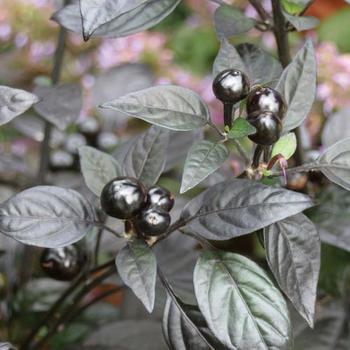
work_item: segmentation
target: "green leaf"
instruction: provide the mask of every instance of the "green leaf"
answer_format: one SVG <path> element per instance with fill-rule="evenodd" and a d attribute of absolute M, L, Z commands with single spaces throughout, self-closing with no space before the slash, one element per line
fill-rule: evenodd
<path fill-rule="evenodd" d="M 246 32 L 253 28 L 256 22 L 253 18 L 246 17 L 243 12 L 239 9 L 233 6 L 225 5 L 221 5 L 216 11 L 214 15 L 214 22 L 216 31 L 219 38 L 228 38 L 234 35 Z"/>
<path fill-rule="evenodd" d="M 158 180 L 164 168 L 166 160 L 166 156 L 169 140 L 169 131 L 153 125 L 147 132 L 137 138 L 128 151 L 124 160 L 125 172 L 130 176 L 138 179 L 147 187 L 154 185 Z"/>
<path fill-rule="evenodd" d="M 115 261 L 120 276 L 124 283 L 133 290 L 135 294 L 142 302 L 150 314 L 154 308 L 157 265 L 156 258 L 153 252 L 143 240 L 136 240 L 128 243 L 124 248 L 119 251 Z"/>
<path fill-rule="evenodd" d="M 314 224 L 303 214 L 299 214 L 283 220 L 272 225 L 264 230 L 264 244 L 268 263 L 280 287 L 292 302 L 295 307 L 301 315 L 309 324 L 313 328 L 314 320 L 317 285 L 320 267 L 320 238 Z"/>
<path fill-rule="evenodd" d="M 130 5 L 132 1 L 128 1 L 127 7 L 131 10 L 114 17 L 110 12 L 111 17 L 108 22 L 102 17 L 98 17 L 97 30 L 94 24 L 94 18 L 90 18 L 86 24 L 86 12 L 84 25 L 85 33 L 85 39 L 88 39 L 89 35 L 101 37 L 121 37 L 126 36 L 149 29 L 157 24 L 170 14 L 179 4 L 182 0 L 148 0 L 143 2 L 133 9 Z M 52 19 L 67 29 L 77 33 L 82 33 L 82 17 L 78 1 L 66 6 L 54 13 Z M 94 16 L 98 16 L 102 13 L 94 13 Z M 91 13 L 91 9 L 88 11 Z"/>
<path fill-rule="evenodd" d="M 109 102 L 103 104 L 99 107 L 115 110 L 146 121 L 153 124 L 173 130 L 184 131 L 194 130 L 207 124 L 210 114 L 207 106 L 198 94 L 188 89 L 178 86 L 159 86 L 150 88 L 126 95 Z"/>
<path fill-rule="evenodd" d="M 282 0 L 283 8 L 284 6 L 285 11 L 289 13 L 289 14 L 296 15 L 300 13 L 310 1 L 311 0 Z"/>
<path fill-rule="evenodd" d="M 299 213 L 313 205 L 311 200 L 308 196 L 295 192 L 276 187 L 267 186 L 255 181 L 251 181 L 243 179 L 230 179 L 217 184 L 211 187 L 189 202 L 184 209 L 182 213 L 182 219 L 187 223 L 187 227 L 194 233 L 198 234 L 208 239 L 217 240 L 226 240 L 256 231 L 286 218 Z"/>
<path fill-rule="evenodd" d="M 291 132 L 283 136 L 274 144 L 271 155 L 271 158 L 279 154 L 281 155 L 287 160 L 291 158 L 295 152 L 297 147 L 297 142 L 295 134 Z"/>
<path fill-rule="evenodd" d="M 258 350 L 291 349 L 291 328 L 288 309 L 283 296 L 266 274 L 257 264 L 242 256 L 228 252 L 204 250 L 201 254 L 197 262 L 194 273 L 194 288 L 199 307 L 210 329 L 219 340 L 230 349 L 251 349 Z"/>
<path fill-rule="evenodd" d="M 228 157 L 229 155 L 228 151 L 226 147 L 220 143 L 213 143 L 209 141 L 203 140 L 194 145 L 190 150 L 186 159 L 185 164 L 181 186 L 180 193 L 183 193 L 194 187 L 219 168 Z"/>
<path fill-rule="evenodd" d="M 95 195 L 99 197 L 101 193 L 104 186 L 111 180 L 116 177 L 123 175 L 123 171 L 121 167 L 117 161 L 113 157 L 106 153 L 100 151 L 92 147 L 88 146 L 84 146 L 79 149 L 81 171 L 83 175 L 85 182 L 88 187 Z"/>
<path fill-rule="evenodd" d="M 204 319 L 197 306 L 186 304 L 174 296 L 168 296 L 164 311 L 163 322 L 163 333 L 170 350 L 215 350 L 214 344 L 223 347 L 223 345 L 219 344 L 209 329 Z"/>
<path fill-rule="evenodd" d="M 350 138 L 348 138 L 337 142 L 330 147 L 326 149 L 323 153 L 318 159 L 316 164 L 320 169 L 325 176 L 331 181 L 344 188 L 350 191 Z"/>
<path fill-rule="evenodd" d="M 5 86 L 0 86 L 0 125 L 3 125 L 9 122 L 16 117 L 22 114 L 30 108 L 39 101 L 39 97 L 26 91 L 12 88 Z"/>
<path fill-rule="evenodd" d="M 240 117 L 236 119 L 235 119 L 232 126 L 231 130 L 228 132 L 227 137 L 230 139 L 237 139 L 242 138 L 255 133 L 256 132 L 256 128 L 249 123 L 246 119 Z"/>
<path fill-rule="evenodd" d="M 314 28 L 320 23 L 319 19 L 316 18 L 311 16 L 293 16 L 285 12 L 284 11 L 284 15 L 286 19 L 290 22 L 297 31 L 303 31 L 308 30 Z"/>
<path fill-rule="evenodd" d="M 88 40 L 91 35 L 100 27 L 121 15 L 133 10 L 139 6 L 147 0 L 121 0 L 117 1 L 113 0 L 100 0 L 97 3 L 96 0 L 80 0 L 80 9 L 82 18 L 84 39 Z"/>
<path fill-rule="evenodd" d="M 316 61 L 314 49 L 311 40 L 308 40 L 300 51 L 296 55 L 293 60 L 284 70 L 276 88 L 284 97 L 288 107 L 287 112 L 282 122 L 284 133 L 294 129 L 302 124 L 312 107 L 316 94 Z"/>

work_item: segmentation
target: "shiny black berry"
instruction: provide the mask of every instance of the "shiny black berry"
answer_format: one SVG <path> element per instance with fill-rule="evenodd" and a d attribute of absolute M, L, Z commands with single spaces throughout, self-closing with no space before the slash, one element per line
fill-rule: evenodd
<path fill-rule="evenodd" d="M 170 225 L 171 219 L 170 214 L 166 211 L 162 209 L 156 207 L 152 207 L 141 211 L 134 221 L 134 225 L 137 231 L 141 233 L 146 236 L 158 236 L 166 232 Z"/>
<path fill-rule="evenodd" d="M 280 93 L 273 89 L 268 87 L 262 87 L 255 89 L 248 95 L 247 100 L 246 109 L 247 107 L 247 115 L 252 115 L 261 113 L 262 111 L 271 112 L 277 115 L 281 120 L 284 116 L 286 111 L 286 106 L 283 98 Z"/>
<path fill-rule="evenodd" d="M 238 70 L 233 69 L 225 70 L 218 74 L 213 83 L 213 91 L 217 99 L 218 99 L 224 103 L 230 103 L 234 104 L 242 100 L 248 95 L 250 87 L 249 81 L 246 75 L 242 72 Z"/>
<path fill-rule="evenodd" d="M 42 270 L 50 277 L 54 279 L 64 281 L 68 281 L 72 280 L 79 275 L 83 268 L 86 262 L 86 256 L 80 247 L 75 245 L 71 245 L 66 247 L 53 249 L 48 248 L 43 251 L 41 256 L 40 263 Z"/>
<path fill-rule="evenodd" d="M 167 190 L 159 186 L 153 186 L 148 190 L 147 197 L 147 207 L 151 207 L 155 206 L 169 212 L 173 207 L 174 205 L 174 198 L 172 194 Z"/>
<path fill-rule="evenodd" d="M 262 145 L 266 145 L 266 146 L 274 144 L 280 137 L 282 129 L 282 125 L 281 121 L 274 113 L 268 112 L 262 112 L 257 115 L 251 115 L 247 117 L 247 121 L 256 128 L 257 132 L 254 134 L 249 136 L 250 139 L 257 144 Z"/>
<path fill-rule="evenodd" d="M 100 200 L 102 208 L 107 215 L 120 219 L 130 219 L 138 214 L 139 211 L 145 206 L 146 198 L 146 192 L 144 187 L 137 179 L 126 177 L 118 177 L 106 184 L 102 191 Z"/>

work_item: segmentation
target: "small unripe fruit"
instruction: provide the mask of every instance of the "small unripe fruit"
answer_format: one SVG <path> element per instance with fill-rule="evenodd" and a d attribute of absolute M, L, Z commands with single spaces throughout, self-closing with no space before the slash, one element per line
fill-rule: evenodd
<path fill-rule="evenodd" d="M 274 144 L 280 137 L 282 129 L 282 124 L 280 119 L 274 114 L 270 112 L 262 112 L 255 116 L 248 116 L 247 120 L 250 124 L 256 128 L 256 133 L 252 135 L 248 136 L 254 143 L 267 146 Z"/>
<path fill-rule="evenodd" d="M 154 208 L 149 208 L 140 212 L 138 216 L 135 218 L 134 225 L 137 231 L 141 233 L 146 236 L 158 236 L 166 232 L 170 225 L 171 219 L 170 214 L 166 211 L 156 207 L 152 207 Z"/>
<path fill-rule="evenodd" d="M 261 87 L 256 89 L 255 89 L 248 95 L 247 100 L 246 109 L 247 107 L 247 115 L 251 116 L 265 111 L 274 113 L 276 115 L 281 119 L 284 117 L 286 110 L 286 106 L 283 98 L 280 93 L 273 89 L 268 87 Z"/>
<path fill-rule="evenodd" d="M 234 104 L 242 100 L 248 95 L 250 87 L 249 81 L 246 75 L 242 72 L 238 70 L 234 69 L 227 69 L 218 74 L 213 83 L 213 91 L 217 99 L 218 99 L 224 103 L 229 103 Z"/>
<path fill-rule="evenodd" d="M 171 193 L 167 190 L 159 186 L 153 186 L 148 190 L 147 197 L 147 206 L 150 207 L 157 206 L 155 207 L 160 208 L 168 212 L 173 208 L 174 204 L 174 198 Z"/>
<path fill-rule="evenodd" d="M 55 249 L 48 248 L 43 251 L 41 256 L 40 263 L 42 270 L 50 277 L 57 280 L 64 281 L 68 281 L 72 280 L 79 275 L 86 261 L 86 256 L 79 246 L 74 245 Z"/>
<path fill-rule="evenodd" d="M 146 198 L 145 187 L 136 179 L 128 177 L 117 177 L 106 184 L 102 191 L 100 200 L 102 209 L 108 215 L 120 219 L 130 219 L 136 215 L 145 206 Z"/>

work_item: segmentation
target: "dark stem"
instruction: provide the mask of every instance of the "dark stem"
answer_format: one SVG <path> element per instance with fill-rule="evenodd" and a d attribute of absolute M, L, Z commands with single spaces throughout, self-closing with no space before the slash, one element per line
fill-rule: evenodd
<path fill-rule="evenodd" d="M 234 105 L 231 103 L 224 102 L 224 125 L 229 127 L 230 129 L 232 126 L 232 116 L 234 109 Z"/>
<path fill-rule="evenodd" d="M 273 13 L 274 23 L 273 31 L 275 37 L 278 50 L 278 54 L 282 65 L 284 68 L 290 63 L 291 59 L 290 51 L 289 46 L 288 34 L 286 30 L 286 23 L 285 18 L 282 11 L 281 0 L 271 0 Z"/>
<path fill-rule="evenodd" d="M 43 318 L 23 341 L 19 349 L 24 350 L 29 349 L 32 342 L 37 335 L 44 326 L 46 326 L 49 321 L 53 319 L 60 308 L 68 297 L 76 291 L 79 286 L 83 283 L 86 278 L 86 274 L 83 274 L 69 286 L 51 307 Z M 88 274 L 92 275 L 96 273 L 114 265 L 114 259 L 113 259 L 89 271 Z"/>
<path fill-rule="evenodd" d="M 257 12 L 262 20 L 265 22 L 269 22 L 270 18 L 270 16 L 268 12 L 265 9 L 262 4 L 261 0 L 249 0 L 250 4 L 254 7 Z"/>
<path fill-rule="evenodd" d="M 264 146 L 263 149 L 263 159 L 264 163 L 268 163 L 269 162 L 270 154 L 270 146 Z"/>
<path fill-rule="evenodd" d="M 254 169 L 258 168 L 260 163 L 260 159 L 263 152 L 263 146 L 259 145 L 257 145 L 255 149 L 253 158 L 252 167 Z"/>
<path fill-rule="evenodd" d="M 286 68 L 291 61 L 291 59 L 288 36 L 288 32 L 284 15 L 283 16 L 281 1 L 279 0 L 271 0 L 273 13 L 274 24 L 273 31 L 276 41 L 278 52 L 279 58 L 283 67 Z M 300 132 L 300 127 L 294 130 L 296 136 L 297 142 L 297 148 L 294 157 L 297 166 L 304 162 L 304 157 Z"/>
<path fill-rule="evenodd" d="M 52 126 L 49 122 L 45 120 L 44 123 L 44 137 L 43 141 L 41 145 L 41 149 L 40 153 L 41 155 L 39 168 L 38 173 L 38 178 L 37 180 L 39 184 L 45 184 L 49 164 L 50 152 L 50 142 L 52 131 Z M 61 26 L 59 33 L 54 58 L 54 64 L 53 69 L 51 75 L 51 81 L 52 85 L 57 85 L 60 79 L 63 63 L 65 49 L 66 35 L 66 30 Z M 65 0 L 64 5 L 68 4 L 70 0 Z"/>
<path fill-rule="evenodd" d="M 114 294 L 122 290 L 124 288 L 122 287 L 115 287 L 103 293 L 102 293 L 92 300 L 88 302 L 82 306 L 73 313 L 71 315 L 69 319 L 67 319 L 66 324 L 72 322 L 86 310 L 93 305 L 109 296 Z"/>
<path fill-rule="evenodd" d="M 106 279 L 116 273 L 116 267 L 112 267 L 106 271 L 92 280 L 91 282 L 87 283 L 73 299 L 71 303 L 56 321 L 50 328 L 44 337 L 37 343 L 33 345 L 32 350 L 40 350 L 48 341 L 51 337 L 57 333 L 59 329 L 63 329 L 66 324 L 71 318 L 75 313 L 77 308 L 79 308 L 79 305 L 83 298 L 91 291 L 99 285 Z"/>
<path fill-rule="evenodd" d="M 101 229 L 100 229 L 97 234 L 95 246 L 94 253 L 94 263 L 96 267 L 98 264 L 98 260 L 100 248 L 102 238 L 102 234 L 103 230 Z"/>

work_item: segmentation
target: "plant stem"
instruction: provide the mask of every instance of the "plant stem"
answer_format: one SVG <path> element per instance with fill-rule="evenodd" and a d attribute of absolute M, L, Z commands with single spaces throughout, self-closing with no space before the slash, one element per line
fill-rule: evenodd
<path fill-rule="evenodd" d="M 43 318 L 27 337 L 23 341 L 19 349 L 24 350 L 29 349 L 30 345 L 34 339 L 41 329 L 42 327 L 46 326 L 48 322 L 52 319 L 68 297 L 75 292 L 78 287 L 83 283 L 86 278 L 86 274 L 82 274 L 79 278 L 72 283 L 63 293 L 51 307 Z M 114 259 L 113 259 L 89 271 L 89 275 L 94 274 L 107 268 L 114 265 Z"/>
<path fill-rule="evenodd" d="M 224 125 L 229 127 L 231 130 L 232 124 L 232 115 L 234 111 L 234 104 L 226 102 L 224 102 Z"/>
<path fill-rule="evenodd" d="M 44 123 L 44 137 L 43 141 L 41 145 L 41 149 L 40 153 L 41 155 L 39 168 L 38 173 L 38 184 L 45 184 L 49 164 L 50 152 L 50 142 L 52 131 L 52 126 L 49 122 L 45 120 Z M 54 87 L 59 82 L 62 69 L 65 49 L 66 35 L 66 29 L 61 26 L 58 37 L 57 44 L 54 56 L 54 63 L 53 68 L 51 74 L 51 82 Z M 68 4 L 70 0 L 65 0 L 64 5 Z"/>
<path fill-rule="evenodd" d="M 250 4 L 254 7 L 256 11 L 259 15 L 261 19 L 265 22 L 269 22 L 270 20 L 270 16 L 268 12 L 265 9 L 262 4 L 261 0 L 249 0 Z"/>
<path fill-rule="evenodd" d="M 82 299 L 91 291 L 100 284 L 106 279 L 116 273 L 115 267 L 112 267 L 106 271 L 102 274 L 98 276 L 84 286 L 81 290 L 73 299 L 71 303 L 56 321 L 52 326 L 44 337 L 37 343 L 33 345 L 32 350 L 40 350 L 48 341 L 52 336 L 56 334 L 60 327 L 64 328 L 65 324 L 69 321 L 76 311 L 76 307 L 78 307 Z"/>
<path fill-rule="evenodd" d="M 255 149 L 253 158 L 252 167 L 254 169 L 258 168 L 260 163 L 260 159 L 263 152 L 263 147 L 261 145 L 257 145 Z"/>
<path fill-rule="evenodd" d="M 286 30 L 286 22 L 282 11 L 281 0 L 271 0 L 273 13 L 274 23 L 273 31 L 275 37 L 278 50 L 278 55 L 280 59 L 281 63 L 284 68 L 290 63 L 291 59 L 290 50 L 289 45 L 288 34 Z"/>
<path fill-rule="evenodd" d="M 273 13 L 274 24 L 273 28 L 273 32 L 275 37 L 278 50 L 278 55 L 281 62 L 283 68 L 287 67 L 291 60 L 290 48 L 289 47 L 288 32 L 286 27 L 286 23 L 284 15 L 283 16 L 281 1 L 279 0 L 271 0 Z M 294 157 L 296 164 L 299 165 L 304 162 L 304 156 L 301 137 L 299 127 L 294 130 L 296 136 L 297 142 L 297 148 Z"/>
<path fill-rule="evenodd" d="M 67 325 L 68 321 L 70 323 L 72 322 L 87 309 L 93 305 L 109 296 L 118 292 L 122 290 L 124 288 L 122 287 L 116 287 L 114 288 L 103 293 L 102 293 L 92 300 L 88 302 L 75 311 L 66 322 Z"/>

